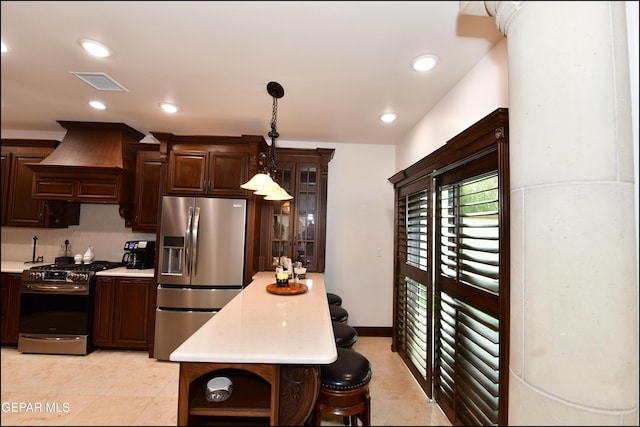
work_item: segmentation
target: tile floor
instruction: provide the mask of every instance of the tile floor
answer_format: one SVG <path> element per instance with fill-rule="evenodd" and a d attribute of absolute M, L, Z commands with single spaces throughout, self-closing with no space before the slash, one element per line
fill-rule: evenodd
<path fill-rule="evenodd" d="M 2 408 L 0 425 L 28 425 L 32 426 L 53 425 L 81 425 L 86 426 L 127 425 L 131 426 L 176 425 L 179 364 L 171 362 L 161 362 L 148 357 L 146 352 L 98 350 L 86 356 L 70 356 L 23 354 L 10 347 L 2 347 L 1 352 L 1 394 Z M 390 351 L 391 338 L 385 337 L 359 337 L 354 349 L 365 355 L 372 363 L 373 377 L 370 384 L 371 402 L 371 423 L 375 426 L 403 425 L 408 426 L 452 426 L 436 403 L 430 403 L 397 354 Z M 320 425 L 341 425 L 341 419 L 324 416 Z"/>

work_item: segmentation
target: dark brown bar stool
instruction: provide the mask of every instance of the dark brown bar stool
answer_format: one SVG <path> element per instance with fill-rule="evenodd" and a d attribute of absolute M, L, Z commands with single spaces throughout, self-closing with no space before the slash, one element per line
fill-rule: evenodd
<path fill-rule="evenodd" d="M 356 343 L 358 336 L 357 331 L 352 327 L 345 323 L 334 321 L 332 323 L 334 336 L 335 338 L 336 347 L 341 348 L 350 348 Z"/>
<path fill-rule="evenodd" d="M 336 321 L 342 323 L 346 323 L 348 319 L 348 311 L 340 306 L 334 304 L 330 304 L 329 306 L 330 314 L 332 321 Z"/>
<path fill-rule="evenodd" d="M 328 365 L 321 365 L 321 384 L 318 397 L 310 419 L 312 425 L 320 427 L 321 413 L 343 417 L 346 426 L 350 420 L 352 426 L 356 426 L 359 418 L 363 426 L 370 426 L 370 400 L 369 385 L 372 375 L 372 369 L 370 363 L 366 357 L 354 350 L 345 348 L 337 348 L 338 356 L 335 362 Z"/>
<path fill-rule="evenodd" d="M 341 306 L 342 302 L 342 298 L 338 295 L 333 293 L 327 293 L 327 295 L 328 303 L 331 305 L 336 305 Z"/>

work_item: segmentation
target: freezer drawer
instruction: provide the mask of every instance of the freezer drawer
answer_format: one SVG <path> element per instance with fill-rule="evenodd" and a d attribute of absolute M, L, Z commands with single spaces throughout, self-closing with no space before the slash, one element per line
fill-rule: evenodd
<path fill-rule="evenodd" d="M 229 289 L 225 288 L 215 289 L 204 289 L 188 287 L 169 287 L 158 284 L 156 307 L 169 309 L 173 308 L 192 309 L 219 310 L 241 292 L 240 288 Z"/>
<path fill-rule="evenodd" d="M 159 360 L 164 360 L 168 361 L 171 353 L 197 330 L 215 315 L 216 311 L 203 311 L 171 310 L 157 308 L 156 313 L 154 351 L 154 357 Z"/>

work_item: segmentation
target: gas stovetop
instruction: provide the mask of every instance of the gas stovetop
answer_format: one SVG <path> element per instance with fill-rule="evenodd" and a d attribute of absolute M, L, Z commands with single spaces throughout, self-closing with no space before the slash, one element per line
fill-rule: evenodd
<path fill-rule="evenodd" d="M 96 261 L 88 264 L 50 264 L 31 267 L 30 270 L 66 271 L 71 271 L 94 272 L 106 270 L 125 266 L 126 264 L 122 262 Z"/>
<path fill-rule="evenodd" d="M 52 283 L 60 284 L 81 285 L 88 286 L 92 284 L 96 272 L 125 266 L 127 264 L 120 262 L 97 261 L 87 264 L 52 264 L 35 266 L 23 271 L 21 278 L 23 286 L 26 285 Z"/>

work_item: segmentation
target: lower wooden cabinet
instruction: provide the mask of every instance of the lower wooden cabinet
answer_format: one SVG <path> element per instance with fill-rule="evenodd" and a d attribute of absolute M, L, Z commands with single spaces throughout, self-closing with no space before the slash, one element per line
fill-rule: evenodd
<path fill-rule="evenodd" d="M 94 347 L 137 350 L 149 350 L 149 296 L 153 286 L 152 278 L 106 277 L 98 277 L 96 281 L 93 338 Z"/>
<path fill-rule="evenodd" d="M 1 330 L 0 341 L 1 345 L 17 345 L 18 339 L 19 316 L 20 306 L 20 296 L 21 274 L 17 273 L 1 273 L 1 279 L 0 296 L 1 300 L 0 319 Z"/>

